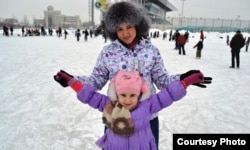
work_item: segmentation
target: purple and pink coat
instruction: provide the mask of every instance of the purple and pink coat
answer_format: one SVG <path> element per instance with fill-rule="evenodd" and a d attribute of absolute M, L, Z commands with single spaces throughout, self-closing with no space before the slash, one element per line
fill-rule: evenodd
<path fill-rule="evenodd" d="M 179 100 L 186 95 L 186 91 L 181 82 L 179 81 L 174 81 L 170 83 L 157 94 L 150 95 L 152 96 L 144 101 L 138 103 L 138 107 L 131 112 L 131 118 L 132 118 L 135 130 L 135 133 L 129 136 L 122 136 L 114 134 L 109 128 L 105 133 L 96 143 L 99 147 L 105 150 L 157 150 L 155 140 L 150 127 L 150 120 L 152 115 L 169 106 L 175 101 Z M 77 96 L 80 101 L 85 104 L 89 104 L 92 107 L 99 110 L 101 112 L 103 112 L 105 105 L 110 101 L 109 97 L 104 95 L 97 92 L 93 86 L 86 84 L 77 92 Z"/>

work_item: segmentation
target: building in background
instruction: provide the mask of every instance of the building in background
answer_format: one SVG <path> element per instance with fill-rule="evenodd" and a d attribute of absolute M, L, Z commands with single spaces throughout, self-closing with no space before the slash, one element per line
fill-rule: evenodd
<path fill-rule="evenodd" d="M 81 27 L 81 23 L 80 16 L 78 15 L 74 16 L 70 16 L 62 15 L 60 10 L 54 10 L 53 6 L 48 6 L 47 11 L 44 11 L 44 17 L 45 27 L 48 28 L 48 27 L 55 28 L 61 27 L 66 28 L 70 27 L 75 28 L 79 28 Z"/>
<path fill-rule="evenodd" d="M 66 28 L 70 28 L 70 27 L 74 28 L 78 28 L 82 27 L 81 20 L 80 21 L 80 16 L 79 15 L 73 16 L 68 16 L 64 15 L 63 18 L 63 22 L 61 27 Z"/>
<path fill-rule="evenodd" d="M 34 19 L 33 21 L 34 27 L 40 27 L 45 25 L 45 20 L 43 19 Z"/>
<path fill-rule="evenodd" d="M 5 21 L 3 21 L 7 24 L 9 24 L 13 25 L 18 24 L 18 20 L 13 18 L 8 18 L 10 19 L 5 19 Z"/>
<path fill-rule="evenodd" d="M 95 4 L 95 5 L 101 12 L 101 22 L 103 23 L 103 17 L 108 7 L 114 3 L 122 1 L 126 1 L 133 2 L 139 5 L 142 10 L 147 16 L 151 24 L 151 27 L 155 28 L 164 29 L 165 29 L 172 25 L 166 20 L 166 14 L 171 11 L 178 10 L 167 0 L 112 0 L 114 1 L 106 0 L 97 0 Z M 99 28 L 104 27 L 104 26 L 102 23 Z M 104 3 L 104 7 L 102 6 Z"/>
<path fill-rule="evenodd" d="M 171 3 L 166 0 L 144 0 L 146 1 L 140 0 L 133 0 L 138 3 L 143 7 L 146 12 L 146 13 L 150 18 L 153 24 L 159 24 L 168 23 L 166 19 L 166 13 L 172 11 L 177 10 Z"/>
<path fill-rule="evenodd" d="M 233 19 L 213 18 L 208 18 L 188 17 L 184 17 L 182 20 L 182 24 L 181 22 L 181 18 L 179 17 L 167 17 L 168 23 L 169 21 L 172 26 L 172 28 L 182 30 L 187 30 L 192 32 L 196 32 L 201 30 L 202 29 L 204 31 L 211 31 L 226 32 L 230 32 L 240 30 L 244 32 L 249 32 L 250 30 L 250 21 L 248 20 Z"/>

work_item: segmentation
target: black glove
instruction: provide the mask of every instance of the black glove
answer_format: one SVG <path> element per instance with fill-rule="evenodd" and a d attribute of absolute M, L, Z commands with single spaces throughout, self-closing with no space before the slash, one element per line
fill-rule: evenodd
<path fill-rule="evenodd" d="M 61 84 L 64 88 L 65 87 L 70 86 L 68 85 L 69 81 L 73 78 L 73 76 L 62 70 L 61 70 L 55 75 L 54 76 L 54 80 Z"/>
<path fill-rule="evenodd" d="M 212 77 L 200 77 L 203 78 L 203 82 L 191 84 L 202 88 L 206 88 L 206 85 L 203 84 L 211 84 L 212 82 Z M 180 80 L 182 80 L 188 77 L 193 74 L 197 73 L 201 73 L 200 72 L 199 70 L 191 70 L 185 73 L 180 75 Z"/>

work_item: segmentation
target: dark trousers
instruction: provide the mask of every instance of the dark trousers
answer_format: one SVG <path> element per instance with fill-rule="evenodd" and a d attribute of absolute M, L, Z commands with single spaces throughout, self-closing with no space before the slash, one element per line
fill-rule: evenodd
<path fill-rule="evenodd" d="M 236 60 L 236 64 L 238 68 L 240 64 L 240 59 L 239 52 L 233 51 L 231 51 L 231 66 L 234 67 L 235 67 L 235 58 Z"/>
<path fill-rule="evenodd" d="M 153 135 L 154 136 L 157 148 L 157 150 L 160 148 L 158 148 L 159 142 L 159 121 L 158 117 L 155 118 L 150 121 L 151 130 Z"/>
<path fill-rule="evenodd" d="M 201 56 L 201 50 L 197 49 L 196 56 L 196 58 L 200 58 Z"/>
<path fill-rule="evenodd" d="M 182 54 L 185 55 L 185 50 L 184 45 L 179 45 L 179 53 L 180 55 L 182 50 Z"/>
<path fill-rule="evenodd" d="M 150 121 L 150 125 L 153 136 L 154 136 L 157 148 L 157 150 L 160 148 L 158 148 L 159 142 L 159 120 L 157 116 L 156 118 L 155 118 Z M 105 125 L 105 131 L 103 132 L 106 132 L 107 128 Z"/>

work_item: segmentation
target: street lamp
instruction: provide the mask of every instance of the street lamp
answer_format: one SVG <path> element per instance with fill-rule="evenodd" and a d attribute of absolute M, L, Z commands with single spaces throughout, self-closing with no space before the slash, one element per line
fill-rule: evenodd
<path fill-rule="evenodd" d="M 184 5 L 185 0 L 182 0 L 182 7 L 181 20 L 181 26 L 183 26 L 183 17 Z"/>
<path fill-rule="evenodd" d="M 164 11 L 164 17 L 163 26 L 163 30 L 165 30 L 165 24 L 167 23 L 166 18 L 166 14 L 167 12 L 165 8 Z M 165 0 L 165 7 L 167 7 L 167 0 Z M 166 21 L 166 22 L 165 23 L 165 21 Z"/>
<path fill-rule="evenodd" d="M 241 24 L 240 17 L 240 15 L 237 16 L 238 23 L 237 27 L 240 28 Z"/>

